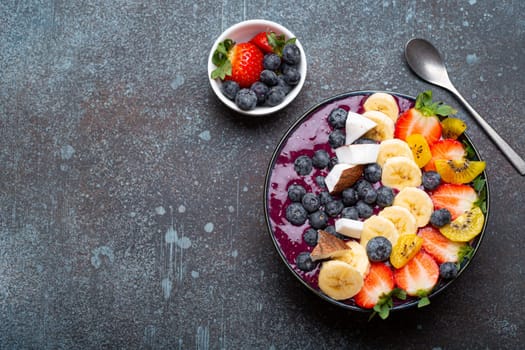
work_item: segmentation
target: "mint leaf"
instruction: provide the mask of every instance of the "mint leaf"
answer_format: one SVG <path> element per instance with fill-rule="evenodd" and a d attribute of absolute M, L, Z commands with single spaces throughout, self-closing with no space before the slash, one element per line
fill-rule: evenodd
<path fill-rule="evenodd" d="M 444 117 L 452 114 L 456 114 L 458 111 L 451 107 L 440 102 L 432 102 L 432 93 L 431 89 L 421 93 L 417 96 L 415 105 L 415 109 L 421 112 L 423 115 L 428 117 L 433 116 L 440 116 Z"/>
<path fill-rule="evenodd" d="M 466 246 L 461 247 L 458 253 L 458 261 L 456 265 L 458 269 L 459 270 L 462 264 L 466 261 L 471 259 L 474 253 L 474 249 L 469 245 L 464 245 Z"/>
<path fill-rule="evenodd" d="M 419 307 L 417 308 L 421 308 L 430 304 L 430 301 L 428 297 L 426 296 L 422 297 L 419 301 L 417 306 Z"/>

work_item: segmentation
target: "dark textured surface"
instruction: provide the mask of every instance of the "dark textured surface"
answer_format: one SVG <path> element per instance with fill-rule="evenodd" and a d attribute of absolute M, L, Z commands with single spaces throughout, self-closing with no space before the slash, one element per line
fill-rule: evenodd
<path fill-rule="evenodd" d="M 397 348 L 402 349 L 519 349 L 525 339 L 522 296 L 525 291 L 522 247 L 525 206 L 525 179 L 518 174 L 453 97 L 445 91 L 433 87 L 435 97 L 456 106 L 482 156 L 488 160 L 487 172 L 491 185 L 491 213 L 485 239 L 469 269 L 427 308 L 393 313 L 388 320 L 367 322 L 367 316 L 344 311 L 316 298 L 296 281 L 278 258 L 264 224 L 262 200 L 265 171 L 274 148 L 284 131 L 310 106 L 330 96 L 351 90 L 372 89 L 389 90 L 414 95 L 430 87 L 408 71 L 401 52 L 406 40 L 416 36 L 432 40 L 444 54 L 452 81 L 467 99 L 520 154 L 525 154 L 523 99 L 525 95 L 525 3 L 521 1 L 381 1 L 305 2 L 301 7 L 280 1 L 232 1 L 175 4 L 165 1 L 2 1 L 0 7 L 0 349 L 142 348 L 239 349 Z M 207 82 L 206 62 L 212 42 L 227 26 L 249 18 L 265 18 L 284 24 L 300 38 L 308 58 L 308 78 L 301 94 L 288 108 L 270 118 L 253 120 L 232 113 L 215 98 Z"/>

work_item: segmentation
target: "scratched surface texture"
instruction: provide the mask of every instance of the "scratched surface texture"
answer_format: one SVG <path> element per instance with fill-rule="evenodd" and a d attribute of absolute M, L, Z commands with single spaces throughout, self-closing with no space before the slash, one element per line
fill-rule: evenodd
<path fill-rule="evenodd" d="M 486 237 L 474 261 L 461 278 L 424 309 L 393 313 L 389 319 L 367 321 L 367 316 L 343 311 L 317 298 L 292 277 L 275 252 L 264 223 L 262 199 L 265 172 L 273 150 L 286 129 L 308 108 L 327 97 L 351 90 L 384 89 L 414 95 L 430 87 L 413 75 L 404 62 L 402 50 L 407 39 L 417 36 L 429 39 L 441 48 L 455 86 L 521 154 L 525 154 L 523 99 L 525 95 L 525 2 L 520 0 L 486 1 L 301 1 L 220 1 L 216 2 L 132 1 L 1 0 L 0 9 L 0 349 L 329 349 L 344 348 L 367 349 L 516 349 L 524 345 L 523 295 L 525 291 L 522 242 L 525 219 L 525 182 L 451 94 L 433 87 L 435 97 L 453 104 L 468 124 L 470 135 L 488 164 L 487 171 L 491 186 L 491 212 Z M 289 107 L 270 118 L 253 120 L 232 113 L 215 98 L 207 82 L 206 61 L 212 42 L 228 26 L 253 17 L 281 22 L 300 38 L 308 58 L 308 76 L 303 91 Z"/>

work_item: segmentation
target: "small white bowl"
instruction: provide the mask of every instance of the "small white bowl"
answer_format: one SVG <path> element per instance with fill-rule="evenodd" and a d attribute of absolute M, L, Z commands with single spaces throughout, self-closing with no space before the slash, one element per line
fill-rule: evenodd
<path fill-rule="evenodd" d="M 262 31 L 272 31 L 278 34 L 284 34 L 287 39 L 297 37 L 283 26 L 268 20 L 254 19 L 256 20 L 249 20 L 238 23 L 230 27 L 221 34 L 214 43 L 210 52 L 208 62 L 208 76 L 212 89 L 220 100 L 231 109 L 239 113 L 251 116 L 265 116 L 276 112 L 282 109 L 292 102 L 299 93 L 305 81 L 307 70 L 306 57 L 302 46 L 298 38 L 295 43 L 299 48 L 301 55 L 301 61 L 298 67 L 301 77 L 299 82 L 286 96 L 283 102 L 276 106 L 271 107 L 265 106 L 257 106 L 255 109 L 246 111 L 241 109 L 231 100 L 224 96 L 221 90 L 221 86 L 222 82 L 218 79 L 211 79 L 211 73 L 216 67 L 212 61 L 213 54 L 219 43 L 229 38 L 238 43 L 244 42 L 248 41 L 257 34 Z"/>

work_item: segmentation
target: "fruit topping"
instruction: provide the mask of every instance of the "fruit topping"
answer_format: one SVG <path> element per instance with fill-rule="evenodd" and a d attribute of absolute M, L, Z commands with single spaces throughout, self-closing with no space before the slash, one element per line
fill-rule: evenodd
<path fill-rule="evenodd" d="M 312 228 L 318 229 L 322 229 L 326 227 L 328 222 L 328 217 L 326 213 L 322 210 L 318 210 L 308 215 L 308 222 Z"/>
<path fill-rule="evenodd" d="M 471 182 L 485 169 L 486 163 L 483 161 L 471 161 L 467 159 L 455 160 L 449 160 L 437 159 L 435 162 L 436 171 L 440 174 L 441 178 L 446 182 L 456 184 L 463 184 Z"/>
<path fill-rule="evenodd" d="M 416 99 L 415 106 L 400 115 L 397 121 L 395 129 L 395 137 L 404 140 L 411 134 L 422 134 L 426 139 L 428 144 L 431 145 L 440 139 L 442 134 L 442 127 L 438 116 L 448 116 L 457 112 L 451 107 L 438 102 L 432 102 L 432 93 L 430 90 L 419 94 Z"/>
<path fill-rule="evenodd" d="M 347 118 L 348 117 L 348 113 L 345 109 L 337 107 L 332 110 L 328 116 L 328 122 L 333 128 L 340 129 L 345 127 Z"/>
<path fill-rule="evenodd" d="M 412 134 L 406 137 L 406 141 L 410 148 L 412 152 L 414 160 L 419 167 L 422 168 L 432 159 L 432 155 L 428 144 L 424 136 L 420 134 Z"/>
<path fill-rule="evenodd" d="M 392 248 L 392 252 L 390 256 L 390 262 L 392 266 L 398 269 L 404 266 L 418 253 L 422 246 L 423 241 L 421 237 L 420 237 L 415 234 L 405 234 L 400 236 L 396 243 Z"/>
<path fill-rule="evenodd" d="M 436 210 L 431 214 L 430 223 L 433 227 L 439 228 L 451 222 L 451 215 L 449 210 L 445 208 L 440 208 L 442 209 Z"/>
<path fill-rule="evenodd" d="M 336 164 L 330 171 L 325 178 L 325 182 L 329 192 L 332 194 L 341 193 L 345 189 L 352 186 L 361 176 L 363 172 L 363 166 L 361 165 L 340 164 Z"/>
<path fill-rule="evenodd" d="M 375 183 L 381 180 L 382 170 L 381 166 L 377 163 L 372 163 L 365 166 L 364 171 L 364 178 L 368 181 L 372 183 Z"/>
<path fill-rule="evenodd" d="M 345 128 L 346 130 L 346 144 L 356 143 L 360 143 L 362 142 L 357 142 L 359 138 L 372 129 L 377 125 L 377 123 L 366 117 L 360 114 L 351 111 L 347 112 Z M 376 140 L 366 139 L 370 143 L 376 143 Z"/>
<path fill-rule="evenodd" d="M 314 260 L 312 260 L 309 252 L 302 252 L 297 255 L 296 260 L 296 264 L 298 268 L 306 272 L 310 271 L 316 268 L 317 264 L 312 261 Z"/>
<path fill-rule="evenodd" d="M 314 247 L 317 245 L 318 241 L 318 234 L 317 230 L 310 227 L 311 228 L 306 229 L 304 233 L 303 234 L 303 239 L 305 243 L 309 246 Z"/>
<path fill-rule="evenodd" d="M 426 190 L 430 190 L 428 191 L 435 190 L 441 183 L 441 176 L 435 171 L 427 171 L 422 173 L 422 184 L 425 189 Z"/>
<path fill-rule="evenodd" d="M 351 298 L 359 292 L 363 285 L 363 278 L 360 272 L 347 263 L 339 260 L 331 260 L 323 263 L 319 271 L 318 282 L 319 288 L 328 296 L 336 300 L 343 300 Z"/>
<path fill-rule="evenodd" d="M 394 272 L 394 276 L 396 285 L 406 291 L 407 294 L 411 296 L 419 296 L 421 299 L 418 306 L 425 306 L 428 302 L 427 296 L 437 283 L 439 276 L 439 266 L 432 257 L 423 250 L 420 250 L 407 264 L 400 269 L 396 269 Z"/>
<path fill-rule="evenodd" d="M 462 184 L 441 184 L 436 190 L 432 192 L 430 197 L 433 203 L 435 210 L 446 208 L 451 214 L 451 219 L 454 220 L 459 216 L 471 209 L 474 204 L 478 199 L 478 196 L 474 188 L 468 185 Z"/>
<path fill-rule="evenodd" d="M 363 116 L 367 118 L 376 123 L 376 126 L 364 134 L 365 137 L 379 142 L 384 140 L 393 139 L 394 135 L 394 121 L 390 118 L 383 112 L 371 110 L 363 113 Z"/>
<path fill-rule="evenodd" d="M 412 160 L 414 159 L 413 154 L 409 146 L 405 141 L 397 139 L 390 139 L 381 142 L 380 145 L 377 162 L 380 166 L 384 166 L 384 163 L 390 158 L 398 156 L 402 156 Z"/>
<path fill-rule="evenodd" d="M 451 117 L 447 117 L 441 121 L 442 129 L 442 135 L 444 139 L 456 139 L 466 130 L 467 126 L 463 121 L 457 118 Z"/>
<path fill-rule="evenodd" d="M 359 239 L 363 230 L 364 223 L 356 218 L 354 219 L 344 218 L 340 218 L 335 221 L 335 227 L 336 231 L 345 236 L 357 239 Z"/>
<path fill-rule="evenodd" d="M 371 262 L 378 262 L 387 261 L 390 257 L 392 250 L 392 245 L 390 241 L 385 237 L 381 236 L 372 237 L 368 242 L 366 246 L 366 251 L 368 258 Z"/>
<path fill-rule="evenodd" d="M 404 156 L 396 156 L 387 159 L 383 166 L 382 173 L 382 183 L 387 186 L 401 190 L 408 187 L 416 187 L 421 185 L 422 178 L 422 174 L 420 169 L 414 161 Z"/>
<path fill-rule="evenodd" d="M 376 162 L 379 150 L 379 144 L 351 144 L 338 147 L 335 151 L 336 155 L 340 163 L 353 164 L 370 164 Z"/>
<path fill-rule="evenodd" d="M 440 277 L 444 278 L 445 279 L 452 279 L 458 276 L 458 269 L 457 265 L 451 262 L 445 262 L 439 266 Z"/>
<path fill-rule="evenodd" d="M 438 141 L 431 146 L 430 149 L 432 156 L 431 160 L 424 166 L 424 170 L 427 171 L 435 170 L 435 161 L 439 159 L 450 160 L 456 160 L 463 159 L 465 155 L 465 149 L 462 143 L 456 140 L 450 139 L 444 139 Z"/>
<path fill-rule="evenodd" d="M 383 217 L 377 215 L 373 215 L 364 221 L 363 229 L 360 240 L 360 244 L 366 247 L 369 240 L 377 236 L 382 236 L 386 238 L 391 242 L 392 246 L 394 246 L 398 239 L 399 235 L 395 226 L 391 221 Z"/>
<path fill-rule="evenodd" d="M 354 299 L 357 305 L 369 309 L 374 307 L 379 301 L 380 297 L 387 295 L 393 290 L 395 285 L 393 273 L 391 269 L 383 263 L 371 263 L 369 274 L 365 277 L 362 289 L 355 295 Z"/>
<path fill-rule="evenodd" d="M 329 139 L 328 140 L 329 144 L 333 149 L 337 149 L 337 148 L 342 146 L 345 145 L 346 139 L 345 133 L 339 129 L 337 129 L 332 131 L 329 135 Z"/>
<path fill-rule="evenodd" d="M 409 210 L 404 207 L 395 205 L 387 207 L 380 211 L 378 215 L 386 218 L 392 222 L 400 235 L 411 234 L 415 234 L 418 228 L 415 218 Z"/>
<path fill-rule="evenodd" d="M 364 101 L 363 107 L 365 111 L 379 111 L 390 117 L 394 123 L 398 118 L 399 114 L 399 110 L 397 102 L 393 96 L 386 93 L 379 92 L 371 95 Z"/>
<path fill-rule="evenodd" d="M 328 259 L 340 256 L 345 252 L 343 251 L 350 249 L 343 240 L 340 239 L 329 233 L 324 230 L 318 230 L 318 242 L 313 250 L 310 255 L 313 261 Z"/>
<path fill-rule="evenodd" d="M 294 162 L 294 168 L 298 175 L 308 175 L 312 170 L 312 166 L 313 166 L 311 158 L 305 155 L 300 155 L 302 156 L 297 157 Z"/>
<path fill-rule="evenodd" d="M 291 184 L 288 188 L 288 198 L 293 202 L 301 202 L 302 198 L 306 193 L 306 189 L 301 185 L 297 184 Z"/>
<path fill-rule="evenodd" d="M 387 186 L 380 186 L 376 191 L 377 194 L 376 203 L 379 207 L 383 208 L 389 206 L 393 204 L 395 194 L 392 188 Z"/>
<path fill-rule="evenodd" d="M 449 239 L 456 242 L 467 242 L 471 240 L 479 234 L 480 234 L 484 223 L 484 215 L 479 207 L 476 206 L 459 216 L 450 223 L 440 228 L 440 232 Z"/>
<path fill-rule="evenodd" d="M 344 251 L 341 255 L 335 259 L 345 262 L 355 269 L 364 277 L 368 274 L 370 266 L 370 262 L 367 256 L 365 249 L 356 241 L 351 240 L 352 241 L 345 242 L 349 249 Z"/>
<path fill-rule="evenodd" d="M 460 255 L 470 247 L 466 243 L 458 242 L 453 242 L 441 234 L 437 229 L 430 227 L 426 227 L 419 230 L 418 234 L 423 240 L 423 247 L 427 253 L 429 253 L 436 261 L 439 265 L 445 262 L 450 262 L 455 263 L 460 262 Z"/>
<path fill-rule="evenodd" d="M 305 208 L 299 203 L 294 202 L 289 205 L 286 209 L 286 219 L 291 223 L 294 225 L 300 226 L 300 225 L 304 224 L 307 218 L 307 212 Z"/>
<path fill-rule="evenodd" d="M 414 217 L 416 221 L 417 227 L 422 227 L 428 224 L 430 218 L 433 211 L 433 203 L 431 199 L 428 194 L 424 191 L 418 188 L 414 187 L 406 187 L 397 194 L 394 200 L 393 204 L 397 206 L 401 206 L 409 210 Z"/>

